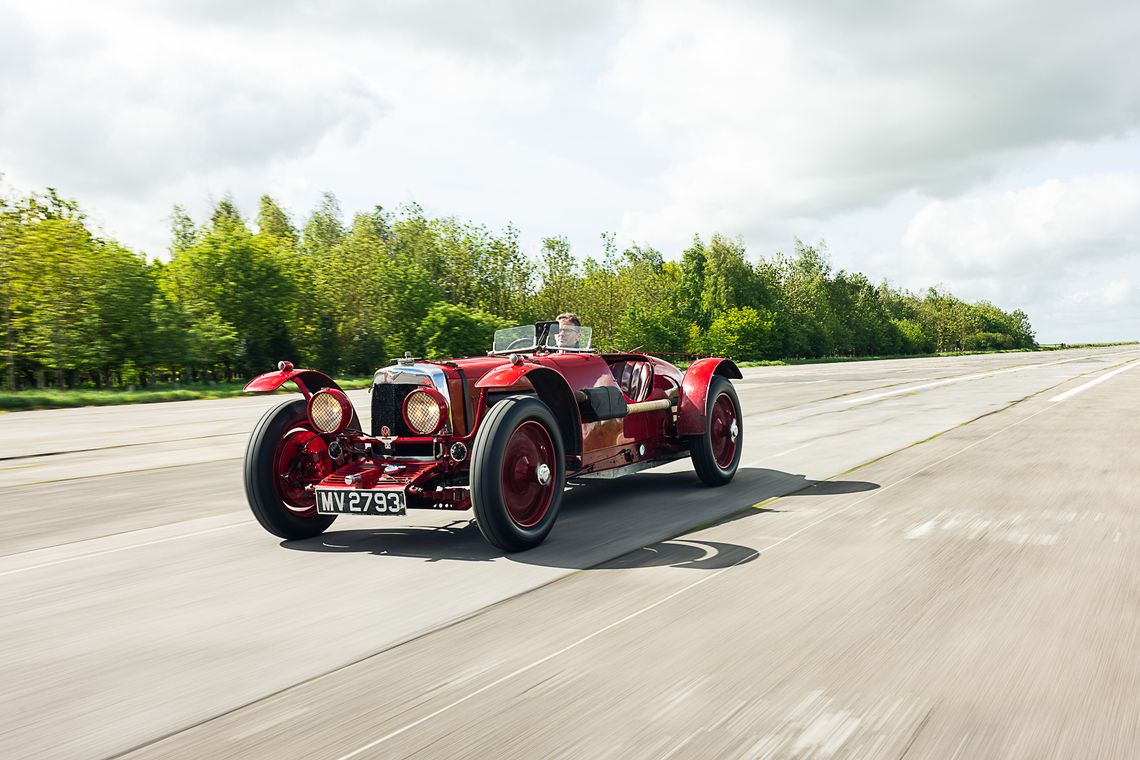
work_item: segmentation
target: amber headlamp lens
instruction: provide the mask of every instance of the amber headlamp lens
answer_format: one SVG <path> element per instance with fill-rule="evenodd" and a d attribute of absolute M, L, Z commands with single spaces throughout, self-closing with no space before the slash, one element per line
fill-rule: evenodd
<path fill-rule="evenodd" d="M 309 415 L 312 423 L 321 433 L 335 433 L 343 429 L 345 421 L 345 404 L 338 395 L 326 390 L 313 395 L 309 404 Z"/>
<path fill-rule="evenodd" d="M 407 396 L 405 403 L 405 418 L 409 426 L 418 433 L 426 435 L 433 433 L 439 428 L 442 420 L 442 412 L 440 404 L 431 394 L 425 391 L 414 391 Z"/>

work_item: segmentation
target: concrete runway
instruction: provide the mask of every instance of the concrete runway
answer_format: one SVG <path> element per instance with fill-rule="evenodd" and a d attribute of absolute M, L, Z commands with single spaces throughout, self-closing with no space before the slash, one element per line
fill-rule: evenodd
<path fill-rule="evenodd" d="M 413 513 L 405 518 L 342 518 L 318 540 L 282 543 L 260 530 L 243 502 L 239 458 L 253 423 L 274 397 L 0 415 L 0 757 L 478 757 L 1135 757 L 1140 755 L 1140 571 L 1137 567 L 1140 349 L 1118 348 L 751 369 L 737 385 L 746 416 L 744 465 L 731 486 L 706 490 L 683 462 L 623 479 L 573 488 L 548 543 L 523 555 L 502 556 L 485 543 L 465 513 Z"/>

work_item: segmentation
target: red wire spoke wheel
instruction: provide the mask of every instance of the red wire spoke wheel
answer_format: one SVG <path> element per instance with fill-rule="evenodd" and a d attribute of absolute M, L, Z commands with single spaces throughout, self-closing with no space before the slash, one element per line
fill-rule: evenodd
<path fill-rule="evenodd" d="M 293 540 L 313 537 L 325 531 L 337 516 L 317 514 L 313 495 L 305 490 L 306 486 L 317 483 L 331 472 L 332 466 L 325 440 L 309 426 L 307 405 L 304 399 L 295 399 L 270 408 L 256 425 L 247 447 L 243 470 L 243 478 L 248 502 L 255 517 L 266 530 L 279 537 Z"/>
<path fill-rule="evenodd" d="M 315 498 L 311 492 L 306 490 L 306 486 L 315 484 L 331 473 L 331 460 L 328 454 L 328 446 L 322 437 L 313 431 L 305 429 L 296 429 L 287 434 L 279 443 L 273 461 L 275 486 L 284 506 L 301 515 L 316 515 Z"/>
<path fill-rule="evenodd" d="M 556 419 L 545 403 L 532 396 L 518 395 L 500 400 L 492 406 L 476 434 L 471 461 L 471 483 L 472 505 L 478 527 L 488 541 L 507 552 L 527 550 L 541 544 L 549 533 L 557 517 L 565 484 L 565 467 L 563 443 Z"/>
<path fill-rule="evenodd" d="M 690 454 L 697 474 L 704 483 L 711 486 L 721 486 L 731 481 L 738 469 L 742 452 L 743 426 L 739 400 L 735 389 L 726 377 L 714 376 L 709 385 L 707 397 L 706 431 L 702 434 L 689 438 Z"/>
<path fill-rule="evenodd" d="M 727 393 L 721 392 L 715 399 L 709 419 L 710 433 L 710 441 L 714 460 L 720 468 L 728 468 L 734 460 L 739 436 L 739 423 L 732 400 Z"/>
<path fill-rule="evenodd" d="M 538 421 L 528 420 L 517 427 L 512 433 L 506 445 L 502 463 L 502 488 L 504 504 L 511 519 L 522 528 L 531 528 L 540 522 L 547 512 L 553 497 L 555 483 L 552 474 L 554 470 L 554 446 L 548 430 Z"/>

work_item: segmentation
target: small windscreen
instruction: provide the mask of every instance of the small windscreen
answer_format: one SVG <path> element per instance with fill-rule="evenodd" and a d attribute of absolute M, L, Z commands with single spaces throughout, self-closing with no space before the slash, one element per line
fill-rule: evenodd
<path fill-rule="evenodd" d="M 494 333 L 493 346 L 493 351 L 498 352 L 514 350 L 524 350 L 536 347 L 537 334 L 534 324 L 498 330 Z"/>
<path fill-rule="evenodd" d="M 546 340 L 546 347 L 557 349 L 566 349 L 589 350 L 592 337 L 592 328 L 570 325 L 556 326 L 551 327 Z"/>

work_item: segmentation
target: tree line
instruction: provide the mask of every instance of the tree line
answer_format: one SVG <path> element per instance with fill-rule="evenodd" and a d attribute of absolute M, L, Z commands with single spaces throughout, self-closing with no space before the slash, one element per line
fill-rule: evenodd
<path fill-rule="evenodd" d="M 484 354 L 496 328 L 548 319 L 563 311 L 576 311 L 594 330 L 594 346 L 675 354 L 719 354 L 742 360 L 929 353 L 939 351 L 1033 347 L 1034 333 L 1023 311 L 1007 312 L 987 302 L 969 304 L 936 287 L 918 295 L 832 266 L 824 246 L 796 242 L 792 253 L 750 259 L 742 242 L 719 235 L 696 237 L 675 262 L 649 246 L 633 245 L 620 251 L 612 234 L 603 235 L 598 256 L 577 258 L 564 237 L 548 237 L 533 257 L 522 250 L 516 228 L 498 231 L 452 218 L 429 218 L 418 205 L 388 211 L 378 206 L 346 221 L 333 194 L 326 194 L 300 227 L 274 199 L 263 195 L 254 219 L 246 219 L 228 197 L 215 205 L 209 218 L 196 223 L 177 205 L 172 212 L 170 256 L 148 258 L 96 233 L 77 203 L 49 192 L 0 199 L 0 307 L 5 384 L 9 389 L 144 386 L 163 381 L 202 382 L 238 380 L 272 368 L 280 358 L 331 373 L 365 374 L 407 351 L 432 358 Z"/>

